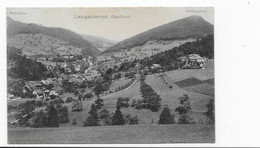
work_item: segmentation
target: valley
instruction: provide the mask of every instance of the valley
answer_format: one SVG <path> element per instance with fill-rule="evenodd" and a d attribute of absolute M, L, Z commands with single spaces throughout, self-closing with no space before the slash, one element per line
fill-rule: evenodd
<path fill-rule="evenodd" d="M 8 129 L 8 144 L 25 144 L 86 143 L 90 144 L 113 143 L 215 143 L 215 117 L 214 102 L 215 98 L 214 73 L 214 41 L 213 26 L 201 17 L 197 16 L 191 16 L 162 25 L 123 40 L 118 42 L 103 38 L 84 34 L 79 34 L 63 28 L 46 27 L 39 25 L 22 23 L 8 18 L 7 39 L 7 67 L 8 79 L 7 83 Z"/>

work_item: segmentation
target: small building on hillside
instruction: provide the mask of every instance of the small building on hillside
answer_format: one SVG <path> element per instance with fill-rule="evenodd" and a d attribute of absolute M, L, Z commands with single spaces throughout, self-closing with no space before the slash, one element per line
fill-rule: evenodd
<path fill-rule="evenodd" d="M 189 62 L 189 57 L 187 56 L 182 56 L 178 58 L 178 61 L 182 62 L 186 63 L 184 62 Z"/>
<path fill-rule="evenodd" d="M 160 68 L 162 67 L 158 64 L 153 64 L 151 67 L 151 69 L 155 69 Z"/>
<path fill-rule="evenodd" d="M 190 54 L 189 57 L 189 59 L 191 62 L 195 62 L 204 63 L 204 59 L 198 54 Z"/>
<path fill-rule="evenodd" d="M 178 62 L 179 62 L 178 64 L 180 68 L 188 69 L 191 68 L 202 68 L 202 64 L 203 65 L 205 60 L 204 60 L 203 56 L 202 58 L 199 54 L 197 54 L 193 53 L 195 54 L 190 54 L 187 56 L 182 56 L 178 58 Z"/>

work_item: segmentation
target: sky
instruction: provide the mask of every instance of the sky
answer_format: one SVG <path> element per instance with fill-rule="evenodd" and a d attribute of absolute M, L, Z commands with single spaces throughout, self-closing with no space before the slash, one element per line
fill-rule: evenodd
<path fill-rule="evenodd" d="M 6 15 L 14 20 L 25 23 L 33 23 L 48 27 L 59 27 L 71 30 L 77 33 L 81 34 L 85 34 L 97 36 L 105 38 L 111 40 L 116 41 L 120 41 L 158 26 L 183 18 L 194 15 L 198 15 L 202 17 L 207 21 L 212 24 L 214 24 L 214 9 L 211 7 L 175 7 L 122 7 L 112 8 L 114 7 L 106 8 L 83 8 L 79 7 L 77 8 L 6 8 Z"/>

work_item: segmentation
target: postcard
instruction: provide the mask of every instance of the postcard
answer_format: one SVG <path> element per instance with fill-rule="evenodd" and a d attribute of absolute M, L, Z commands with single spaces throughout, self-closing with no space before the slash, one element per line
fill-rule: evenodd
<path fill-rule="evenodd" d="M 215 102 L 214 47 L 214 7 L 92 7 L 84 7 L 58 8 L 49 7 L 35 8 L 7 7 L 6 11 L 7 29 L 7 100 L 8 144 L 152 144 L 175 143 L 215 143 Z"/>

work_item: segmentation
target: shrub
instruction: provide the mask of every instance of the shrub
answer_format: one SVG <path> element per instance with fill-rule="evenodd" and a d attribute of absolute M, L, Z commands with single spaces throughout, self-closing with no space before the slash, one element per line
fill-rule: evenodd
<path fill-rule="evenodd" d="M 88 93 L 83 96 L 83 101 L 88 100 L 93 97 L 93 94 L 92 93 Z"/>
<path fill-rule="evenodd" d="M 61 105 L 65 103 L 64 102 L 63 99 L 59 98 L 56 99 L 52 102 L 57 105 Z"/>
<path fill-rule="evenodd" d="M 65 102 L 67 103 L 71 103 L 74 99 L 72 97 L 68 97 Z"/>
<path fill-rule="evenodd" d="M 80 94 L 79 93 L 76 89 L 76 91 L 74 91 L 74 95 L 76 96 Z"/>
<path fill-rule="evenodd" d="M 142 102 L 144 101 L 140 100 L 137 100 L 137 102 L 135 106 L 136 109 L 142 109 Z"/>
<path fill-rule="evenodd" d="M 210 124 L 214 124 L 215 120 L 214 104 L 214 100 L 212 99 L 210 99 L 209 103 L 207 105 L 207 112 L 203 113 L 207 118 L 207 122 Z"/>
<path fill-rule="evenodd" d="M 181 115 L 180 115 L 177 123 L 180 124 L 194 124 L 195 123 L 192 118 L 190 118 L 187 114 L 183 114 Z"/>
<path fill-rule="evenodd" d="M 122 108 L 120 107 L 125 107 L 126 109 L 129 105 L 128 101 L 129 103 L 129 98 L 123 98 L 119 97 L 117 100 L 117 102 L 116 106 Z"/>
<path fill-rule="evenodd" d="M 103 123 L 104 124 L 100 123 L 103 125 L 111 125 L 111 121 L 112 123 L 111 119 L 112 121 L 111 116 L 108 110 L 106 109 L 104 109 L 100 111 L 99 116 L 99 117 Z"/>
<path fill-rule="evenodd" d="M 77 124 L 77 121 L 75 117 L 73 117 L 72 124 L 73 125 Z"/>
<path fill-rule="evenodd" d="M 78 97 L 78 101 L 81 101 L 83 97 L 84 96 L 80 95 Z"/>
<path fill-rule="evenodd" d="M 103 99 L 102 100 L 99 96 L 96 101 L 95 99 L 95 102 L 94 102 L 97 108 L 97 109 L 101 109 L 102 106 L 104 106 Z"/>
<path fill-rule="evenodd" d="M 116 110 L 114 115 L 112 119 L 112 125 L 124 125 L 125 121 L 123 115 L 120 110 L 120 108 L 116 108 L 118 109 Z"/>
<path fill-rule="evenodd" d="M 98 126 L 99 124 L 98 110 L 96 106 L 97 105 L 92 104 L 91 108 L 89 112 L 90 116 L 85 120 L 87 121 L 84 121 L 84 126 Z"/>
<path fill-rule="evenodd" d="M 130 119 L 129 123 L 130 125 L 134 124 L 138 124 L 138 116 L 134 116 L 134 117 Z"/>
<path fill-rule="evenodd" d="M 59 118 L 58 113 L 54 106 L 50 106 L 49 110 L 48 111 L 47 126 L 48 127 L 59 127 Z"/>
<path fill-rule="evenodd" d="M 137 102 L 135 99 L 133 100 L 132 101 L 131 107 L 135 107 Z"/>
<path fill-rule="evenodd" d="M 195 123 L 192 118 L 188 116 L 188 112 L 191 110 L 191 106 L 189 100 L 189 98 L 187 94 L 182 95 L 184 96 L 179 97 L 180 102 L 180 106 L 175 109 L 176 113 L 177 111 L 179 115 L 180 115 L 177 123 L 180 124 L 193 124 Z"/>
<path fill-rule="evenodd" d="M 74 102 L 73 100 L 72 108 L 72 112 L 79 112 L 83 110 L 83 106 L 81 101 L 79 101 L 75 100 Z"/>
<path fill-rule="evenodd" d="M 176 112 L 181 115 L 182 114 L 186 114 L 190 111 L 188 110 L 191 110 L 191 106 L 189 100 L 189 98 L 187 94 L 185 94 L 181 97 L 179 97 L 180 102 L 180 106 L 175 109 Z"/>
<path fill-rule="evenodd" d="M 41 110 L 40 112 L 36 113 L 34 117 L 32 118 L 32 122 L 31 126 L 35 128 L 44 127 L 48 126 L 47 125 L 47 117 L 45 113 Z"/>
<path fill-rule="evenodd" d="M 61 106 L 63 107 L 59 108 L 59 123 L 65 123 L 69 122 L 68 112 L 68 108 L 65 106 Z"/>
<path fill-rule="evenodd" d="M 35 106 L 38 107 L 42 107 L 44 105 L 42 100 L 39 100 L 35 102 Z"/>
<path fill-rule="evenodd" d="M 100 119 L 104 119 L 109 117 L 109 111 L 106 109 L 104 109 L 100 111 L 99 116 Z"/>
<path fill-rule="evenodd" d="M 171 124 L 175 123 L 174 118 L 174 114 L 173 116 L 170 112 L 170 110 L 167 106 L 165 107 L 164 107 L 163 111 L 161 113 L 158 123 L 161 124 Z"/>

